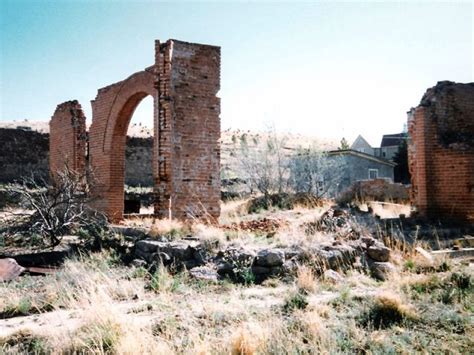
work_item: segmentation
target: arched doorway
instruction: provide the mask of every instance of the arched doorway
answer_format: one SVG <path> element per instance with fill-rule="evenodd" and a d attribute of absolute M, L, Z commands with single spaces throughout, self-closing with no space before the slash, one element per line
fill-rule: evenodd
<path fill-rule="evenodd" d="M 154 75 L 146 70 L 137 73 L 122 81 L 99 90 L 97 97 L 92 103 L 93 117 L 89 138 L 90 144 L 90 164 L 94 181 L 94 187 L 96 199 L 94 203 L 97 208 L 105 213 L 112 220 L 119 220 L 123 218 L 124 210 L 125 157 L 126 140 L 129 124 L 135 110 L 145 97 L 150 96 L 153 101 L 153 122 L 156 122 L 157 112 L 157 91 L 154 84 Z M 156 138 L 153 145 L 152 161 L 155 161 Z M 153 164 L 153 178 L 155 175 L 155 164 Z M 154 130 L 158 129 L 155 125 Z"/>
<path fill-rule="evenodd" d="M 154 213 L 153 198 L 154 184 L 152 164 L 153 159 L 152 155 L 153 147 L 153 98 L 148 95 L 139 102 L 134 111 L 128 125 L 128 130 L 126 134 L 125 157 L 125 196 L 124 215 L 133 214 L 149 215 Z"/>

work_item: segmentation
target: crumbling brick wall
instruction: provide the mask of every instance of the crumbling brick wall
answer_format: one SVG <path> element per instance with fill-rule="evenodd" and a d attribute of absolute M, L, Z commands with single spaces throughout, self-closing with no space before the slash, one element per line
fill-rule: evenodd
<path fill-rule="evenodd" d="M 172 40 L 164 44 L 156 43 L 156 54 L 158 74 L 159 107 L 160 107 L 157 126 L 159 165 L 156 179 L 157 195 L 155 210 L 158 215 L 167 216 L 170 210 L 172 215 L 177 218 L 209 216 L 218 217 L 220 213 L 220 118 L 220 99 L 216 96 L 220 88 L 220 47 L 201 45 Z"/>
<path fill-rule="evenodd" d="M 86 170 L 86 141 L 87 137 L 86 130 L 86 119 L 81 106 L 76 99 L 72 101 L 68 101 L 58 105 L 50 122 L 50 173 L 53 180 L 56 173 L 63 171 L 67 167 L 78 174 L 84 175 Z"/>
<path fill-rule="evenodd" d="M 409 144 L 409 166 L 412 177 L 411 198 L 419 213 L 430 218 L 473 222 L 474 218 L 474 83 L 464 84 L 459 84 L 451 82 L 439 82 L 435 87 L 428 89 L 423 97 L 419 106 L 411 110 L 408 114 L 408 124 L 410 137 Z"/>
<path fill-rule="evenodd" d="M 127 128 L 134 111 L 143 98 L 149 95 L 154 99 L 154 131 L 152 159 L 155 199 L 154 210 L 158 217 L 171 217 L 181 219 L 204 216 L 217 218 L 220 213 L 219 203 L 220 199 L 220 99 L 216 96 L 220 86 L 220 47 L 170 40 L 165 43 L 155 42 L 155 64 L 122 81 L 100 89 L 92 105 L 93 119 L 89 134 L 89 161 L 94 180 L 95 207 L 108 215 L 111 220 L 119 220 L 123 217 L 124 205 L 124 182 L 125 168 L 124 159 Z"/>
<path fill-rule="evenodd" d="M 124 205 L 125 151 L 127 129 L 134 111 L 143 98 L 150 94 L 156 100 L 155 77 L 150 70 L 145 70 L 134 74 L 122 81 L 98 90 L 96 98 L 91 102 L 93 118 L 89 133 L 89 158 L 91 173 L 94 177 L 93 191 L 95 195 L 94 207 L 103 212 L 112 220 L 119 220 L 123 218 Z"/>

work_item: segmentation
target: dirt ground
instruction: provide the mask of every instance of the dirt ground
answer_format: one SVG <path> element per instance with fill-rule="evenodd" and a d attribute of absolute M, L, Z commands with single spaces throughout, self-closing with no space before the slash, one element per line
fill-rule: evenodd
<path fill-rule="evenodd" d="M 392 247 L 391 261 L 398 271 L 382 282 L 361 269 L 333 270 L 335 274 L 319 274 L 308 264 L 299 265 L 296 274 L 290 277 L 272 277 L 261 283 L 235 283 L 230 280 L 208 281 L 193 278 L 186 270 L 176 271 L 160 268 L 156 270 L 124 264 L 114 250 L 77 256 L 67 261 L 57 272 L 43 276 L 22 276 L 15 280 L 0 284 L 0 352 L 7 354 L 20 353 L 106 353 L 129 354 L 193 353 L 206 354 L 355 353 L 468 353 L 473 347 L 474 324 L 473 273 L 472 264 L 456 260 L 443 259 L 429 265 L 419 254 Z M 322 232 L 308 237 L 301 228 L 303 224 L 319 219 L 331 206 L 264 211 L 251 215 L 245 212 L 246 201 L 233 201 L 223 205 L 221 227 L 200 225 L 192 228 L 196 236 L 234 245 L 267 246 L 326 241 L 334 237 L 331 233 Z M 250 223 L 256 220 L 281 220 L 281 226 L 269 236 L 247 230 L 229 231 L 224 225 Z M 136 219 L 125 222 L 129 226 L 140 226 L 160 235 L 180 230 L 184 226 L 177 222 Z M 382 205 L 371 203 L 371 207 L 388 218 L 407 211 L 409 207 L 401 205 Z"/>

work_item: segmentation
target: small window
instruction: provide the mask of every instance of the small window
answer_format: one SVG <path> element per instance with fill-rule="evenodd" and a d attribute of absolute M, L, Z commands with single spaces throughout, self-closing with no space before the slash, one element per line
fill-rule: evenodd
<path fill-rule="evenodd" d="M 382 153 L 384 158 L 385 156 L 386 158 L 386 152 L 385 151 Z"/>
<path fill-rule="evenodd" d="M 369 177 L 369 179 L 377 179 L 378 177 L 378 169 L 368 169 Z"/>
<path fill-rule="evenodd" d="M 324 188 L 324 181 L 321 180 L 317 182 L 317 187 L 319 192 L 322 192 Z"/>

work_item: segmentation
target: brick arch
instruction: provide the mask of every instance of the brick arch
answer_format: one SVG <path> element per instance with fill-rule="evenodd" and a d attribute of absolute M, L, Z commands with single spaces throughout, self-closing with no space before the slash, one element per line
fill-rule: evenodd
<path fill-rule="evenodd" d="M 155 40 L 154 64 L 122 81 L 100 89 L 92 103 L 92 124 L 89 130 L 88 157 L 85 151 L 87 135 L 85 129 L 85 119 L 77 102 L 65 103 L 59 106 L 51 121 L 50 169 L 51 173 L 66 160 L 71 159 L 78 162 L 75 168 L 82 171 L 90 170 L 94 179 L 92 194 L 94 198 L 93 207 L 102 212 L 112 221 L 123 219 L 125 166 L 124 161 L 127 129 L 135 108 L 148 95 L 152 96 L 154 101 L 153 173 L 155 198 L 153 211 L 157 217 L 169 217 L 181 219 L 196 218 L 218 218 L 220 211 L 220 118 L 220 100 L 217 94 L 220 88 L 220 47 L 173 40 L 168 40 L 165 44 Z"/>
<path fill-rule="evenodd" d="M 136 108 L 144 98 L 150 95 L 154 100 L 154 117 L 156 117 L 158 92 L 155 87 L 156 77 L 149 71 L 145 70 L 134 74 L 125 80 L 99 90 L 96 99 L 92 101 L 93 121 L 90 130 L 90 161 L 96 184 L 96 193 L 97 199 L 95 203 L 98 208 L 103 211 L 113 220 L 119 220 L 123 218 L 124 203 L 125 157 L 126 136 L 130 121 Z M 153 173 L 155 177 L 155 168 Z"/>

